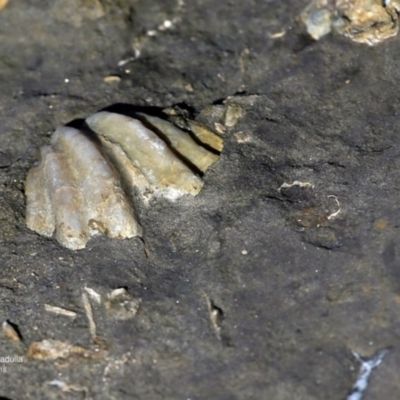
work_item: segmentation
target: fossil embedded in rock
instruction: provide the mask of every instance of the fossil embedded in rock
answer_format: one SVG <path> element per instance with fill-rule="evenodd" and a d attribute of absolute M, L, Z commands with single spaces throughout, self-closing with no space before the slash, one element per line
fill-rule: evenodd
<path fill-rule="evenodd" d="M 28 173 L 26 184 L 27 210 L 26 215 L 27 226 L 41 235 L 50 237 L 54 235 L 60 244 L 71 249 L 83 249 L 92 235 L 103 234 L 113 238 L 128 238 L 141 235 L 141 228 L 135 217 L 134 208 L 134 191 L 142 194 L 145 200 L 154 195 L 175 199 L 184 194 L 196 195 L 201 190 L 203 183 L 200 175 L 218 159 L 218 152 L 202 145 L 200 139 L 162 119 L 140 113 L 135 114 L 135 118 L 110 112 L 102 111 L 87 118 L 82 128 L 59 127 L 52 136 L 51 145 L 41 149 L 41 163 Z"/>
<path fill-rule="evenodd" d="M 317 40 L 328 34 L 332 29 L 356 42 L 365 43 L 370 45 L 374 45 L 396 35 L 398 31 L 400 4 L 400 0 L 312 0 L 311 2 L 301 15 L 303 21 L 310 36 Z"/>

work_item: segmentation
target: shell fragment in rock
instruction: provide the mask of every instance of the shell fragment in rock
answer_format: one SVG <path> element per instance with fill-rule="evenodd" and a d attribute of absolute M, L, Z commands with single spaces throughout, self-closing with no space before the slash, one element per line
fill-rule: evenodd
<path fill-rule="evenodd" d="M 313 39 L 318 40 L 333 30 L 347 37 L 356 42 L 374 45 L 396 35 L 398 31 L 400 6 L 400 0 L 312 0 L 299 17 L 305 25 L 308 33 Z"/>
<path fill-rule="evenodd" d="M 201 145 L 200 140 L 166 121 L 159 118 L 140 113 L 135 114 L 135 118 L 115 113 L 102 111 L 87 118 L 82 129 L 67 127 L 59 127 L 53 135 L 50 146 L 42 147 L 40 164 L 29 171 L 26 182 L 27 211 L 26 216 L 27 226 L 41 235 L 49 237 L 54 236 L 61 245 L 74 250 L 84 248 L 90 237 L 99 234 L 104 234 L 112 238 L 129 238 L 141 235 L 141 228 L 135 216 L 134 194 L 135 190 L 143 195 L 145 201 L 152 195 L 162 196 L 173 200 L 185 194 L 197 195 L 203 186 L 201 176 L 219 157 L 218 152 Z"/>

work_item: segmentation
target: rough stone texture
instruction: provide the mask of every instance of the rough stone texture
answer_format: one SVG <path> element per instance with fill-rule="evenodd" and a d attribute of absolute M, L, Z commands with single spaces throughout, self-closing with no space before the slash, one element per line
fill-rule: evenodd
<path fill-rule="evenodd" d="M 311 43 L 293 21 L 310 1 L 187 1 L 182 8 L 176 1 L 101 1 L 105 15 L 94 19 L 87 2 L 72 1 L 70 11 L 61 17 L 53 0 L 10 1 L 0 14 L 0 222 L 0 318 L 17 324 L 24 341 L 18 344 L 4 335 L 0 337 L 0 356 L 25 355 L 31 343 L 55 340 L 88 349 L 87 358 L 77 354 L 61 359 L 8 364 L 0 382 L 0 394 L 8 398 L 77 398 L 87 389 L 94 399 L 322 399 L 344 399 L 356 377 L 359 367 L 350 350 L 368 356 L 387 346 L 394 346 L 373 374 L 364 400 L 399 399 L 400 269 L 400 199 L 400 101 L 397 83 L 400 79 L 400 43 L 397 36 L 371 48 L 334 34 Z M 166 108 L 177 104 L 203 123 L 224 124 L 224 99 L 233 96 L 244 112 L 232 128 L 225 127 L 225 145 L 220 161 L 206 172 L 204 190 L 196 197 L 173 202 L 156 198 L 152 207 L 139 209 L 144 227 L 143 240 L 112 241 L 98 236 L 84 250 L 75 254 L 25 228 L 23 186 L 27 172 L 39 158 L 39 148 L 48 143 L 55 126 L 84 117 L 112 104 L 123 103 Z M 140 307 L 131 319 L 115 319 L 104 306 L 107 292 L 123 286 Z M 99 341 L 91 337 L 81 297 L 86 286 L 102 294 L 102 305 L 91 300 Z M 44 311 L 44 304 L 61 307 L 78 313 L 74 320 Z M 83 391 L 64 391 L 47 383 L 57 379 Z M 312 186 L 281 187 L 294 181 L 309 182 Z M 140 52 L 139 58 L 118 67 L 118 63 Z M 105 76 L 120 75 L 121 81 L 104 82 Z M 174 21 L 172 29 L 165 29 L 164 20 Z M 146 31 L 158 31 L 155 36 L 144 35 Z"/>

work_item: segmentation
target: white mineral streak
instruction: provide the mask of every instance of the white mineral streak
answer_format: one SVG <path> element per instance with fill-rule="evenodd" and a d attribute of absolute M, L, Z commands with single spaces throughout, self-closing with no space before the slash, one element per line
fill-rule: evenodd
<path fill-rule="evenodd" d="M 380 365 L 382 361 L 385 356 L 389 351 L 389 349 L 383 349 L 376 354 L 372 357 L 368 359 L 362 359 L 358 353 L 352 352 L 355 357 L 361 364 L 360 370 L 355 383 L 351 391 L 346 400 L 361 400 L 365 391 L 368 386 L 368 382 L 373 369 Z"/>
<path fill-rule="evenodd" d="M 27 207 L 26 216 L 27 226 L 41 235 L 49 237 L 54 236 L 61 245 L 74 250 L 84 248 L 90 237 L 99 234 L 104 234 L 112 238 L 128 238 L 141 235 L 141 228 L 134 215 L 133 204 L 135 188 L 145 197 L 154 194 L 174 199 L 185 194 L 195 195 L 201 190 L 203 183 L 200 177 L 192 171 L 196 170 L 203 172 L 217 160 L 218 156 L 197 144 L 189 134 L 158 118 L 140 114 L 137 119 L 109 112 L 98 112 L 85 120 L 91 132 L 68 127 L 59 127 L 53 135 L 50 146 L 44 147 L 41 151 L 41 163 L 28 173 L 26 184 Z"/>

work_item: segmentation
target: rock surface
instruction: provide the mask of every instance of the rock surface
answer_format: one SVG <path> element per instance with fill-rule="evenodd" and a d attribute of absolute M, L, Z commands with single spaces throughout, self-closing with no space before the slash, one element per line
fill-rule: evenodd
<path fill-rule="evenodd" d="M 167 1 L 145 0 L 88 2 L 75 0 L 60 20 L 60 1 L 22 0 L 9 2 L 0 14 L 0 154 L 4 154 L 0 168 L 0 317 L 17 326 L 23 341 L 14 341 L 2 334 L 0 357 L 21 356 L 24 362 L 1 363 L 0 395 L 8 399 L 90 397 L 96 399 L 249 399 L 344 400 L 355 381 L 360 366 L 351 351 L 367 358 L 392 345 L 380 366 L 374 369 L 363 400 L 399 399 L 400 339 L 400 238 L 399 233 L 400 131 L 398 82 L 400 78 L 400 43 L 397 35 L 371 48 L 334 34 L 315 43 L 293 22 L 310 1 Z M 40 148 L 49 143 L 54 128 L 117 103 L 176 110 L 224 136 L 223 155 L 204 175 L 204 187 L 197 197 L 182 198 L 174 202 L 161 198 L 152 199 L 151 207 L 139 205 L 137 212 L 144 228 L 142 239 L 110 240 L 101 236 L 92 239 L 84 250 L 75 253 L 25 228 L 24 182 L 29 169 L 40 159 Z M 32 343 L 67 344 L 83 351 L 57 354 L 59 358 L 40 361 L 26 357 Z M 107 306 L 108 293 L 123 287 L 127 291 L 113 307 Z M 76 312 L 75 319 L 45 311 L 45 304 Z M 101 13 L 87 12 L 101 2 Z M 83 291 L 89 297 L 91 306 L 81 300 Z M 118 75 L 120 80 L 103 81 L 105 77 Z"/>

